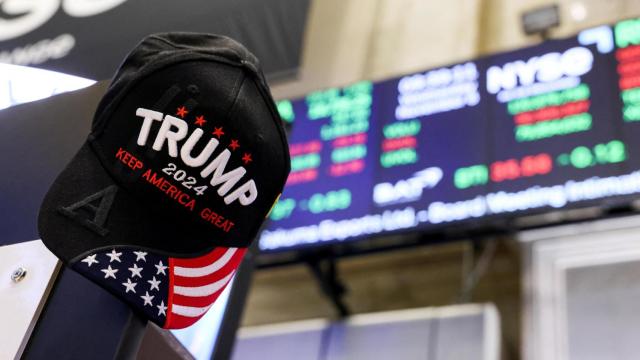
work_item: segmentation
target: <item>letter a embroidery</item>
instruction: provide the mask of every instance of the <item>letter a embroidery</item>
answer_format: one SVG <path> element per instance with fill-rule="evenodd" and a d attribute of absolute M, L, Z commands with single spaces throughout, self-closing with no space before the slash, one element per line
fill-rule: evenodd
<path fill-rule="evenodd" d="M 103 227 L 107 219 L 109 212 L 118 189 L 116 185 L 112 185 L 76 203 L 66 207 L 59 208 L 58 211 L 62 214 L 101 236 L 105 236 L 110 232 Z"/>

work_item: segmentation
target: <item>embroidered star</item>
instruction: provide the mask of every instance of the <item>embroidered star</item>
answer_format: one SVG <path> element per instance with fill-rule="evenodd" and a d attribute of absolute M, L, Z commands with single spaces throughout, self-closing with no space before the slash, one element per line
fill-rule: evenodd
<path fill-rule="evenodd" d="M 203 115 L 201 115 L 196 117 L 195 124 L 199 126 L 203 126 L 206 122 L 206 121 Z"/>
<path fill-rule="evenodd" d="M 240 145 L 239 146 L 238 140 L 236 140 L 232 139 L 230 144 L 229 147 L 233 150 L 235 151 Z"/>
<path fill-rule="evenodd" d="M 147 252 L 137 251 L 132 252 L 136 255 L 136 260 L 134 261 L 137 261 L 141 259 L 146 262 L 146 258 Z"/>
<path fill-rule="evenodd" d="M 176 115 L 182 117 L 180 118 L 184 118 L 188 113 L 187 109 L 183 106 L 182 106 L 177 109 Z"/>
<path fill-rule="evenodd" d="M 252 161 L 251 154 L 247 153 L 246 152 L 242 158 L 242 160 L 245 164 L 245 165 Z"/>
<path fill-rule="evenodd" d="M 223 134 L 224 136 L 223 127 L 215 127 L 215 130 L 211 133 L 214 135 L 218 138 L 220 138 Z"/>
<path fill-rule="evenodd" d="M 106 256 L 108 256 L 110 259 L 110 263 L 114 261 L 121 262 L 120 257 L 122 254 L 122 252 L 116 252 L 115 249 L 112 249 L 111 253 L 107 253 Z"/>
<path fill-rule="evenodd" d="M 165 306 L 163 301 L 161 301 L 161 304 L 156 306 L 159 309 L 158 316 L 163 315 L 167 316 L 166 315 L 167 306 Z"/>
<path fill-rule="evenodd" d="M 154 296 L 149 295 L 148 291 L 147 293 L 146 291 L 145 294 L 146 295 L 140 296 L 144 301 L 143 307 L 144 306 L 148 305 L 153 306 L 152 302 L 151 302 L 154 297 Z"/>
<path fill-rule="evenodd" d="M 157 281 L 154 275 L 152 279 L 147 281 L 151 286 L 150 287 L 150 291 L 154 289 L 154 288 L 159 291 L 159 284 L 162 282 L 158 280 Z"/>
<path fill-rule="evenodd" d="M 126 289 L 125 293 L 127 293 L 130 291 L 131 291 L 135 294 L 136 293 L 135 288 L 135 287 L 137 284 L 138 283 L 133 283 L 132 284 L 131 279 L 127 279 L 127 282 L 123 282 L 122 285 L 124 285 Z"/>
<path fill-rule="evenodd" d="M 100 262 L 95 259 L 96 258 L 96 254 L 92 254 L 94 255 L 90 255 L 83 259 L 81 262 L 83 262 L 87 263 L 88 267 L 92 267 L 90 266 L 95 263 L 99 263 Z"/>
<path fill-rule="evenodd" d="M 114 279 L 116 279 L 115 273 L 118 272 L 118 269 L 112 269 L 110 265 L 109 264 L 107 269 L 102 269 L 101 271 L 105 273 L 105 279 L 111 277 Z"/>
<path fill-rule="evenodd" d="M 134 263 L 133 267 L 128 268 L 129 271 L 131 271 L 131 276 L 134 277 L 136 276 L 141 277 L 141 271 L 144 269 L 141 267 L 137 267 L 137 264 Z"/>
<path fill-rule="evenodd" d="M 167 266 L 164 266 L 162 262 L 163 261 L 158 261 L 160 262 L 156 265 L 154 265 L 157 269 L 157 274 L 163 273 L 161 274 L 166 275 L 165 271 L 167 268 Z"/>

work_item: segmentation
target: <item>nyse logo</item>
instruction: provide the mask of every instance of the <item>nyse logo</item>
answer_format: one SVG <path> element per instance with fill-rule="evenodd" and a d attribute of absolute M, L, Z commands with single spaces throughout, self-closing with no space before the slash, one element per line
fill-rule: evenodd
<path fill-rule="evenodd" d="M 128 0 L 0 0 L 0 41 L 12 39 L 28 33 L 36 29 L 44 24 L 53 17 L 60 7 L 68 15 L 72 17 L 87 17 L 96 15 L 107 11 L 118 6 Z"/>
<path fill-rule="evenodd" d="M 425 188 L 429 189 L 433 188 L 439 183 L 442 178 L 443 174 L 442 170 L 438 167 L 431 167 L 417 172 L 409 179 L 399 181 L 394 184 L 390 183 L 382 183 L 375 185 L 373 197 L 377 206 L 382 206 L 419 200 L 422 196 L 423 191 Z"/>
<path fill-rule="evenodd" d="M 570 76 L 575 77 L 583 75 L 592 70 L 594 58 L 593 55 L 589 49 L 584 47 L 573 47 L 561 53 L 557 52 L 553 52 L 547 53 L 541 56 L 534 56 L 525 61 L 519 60 L 507 63 L 501 66 L 491 66 L 487 72 L 487 91 L 493 95 L 504 89 L 507 90 L 513 89 L 519 85 L 526 86 L 532 85 L 537 82 L 550 82 L 558 80 L 564 76 Z"/>

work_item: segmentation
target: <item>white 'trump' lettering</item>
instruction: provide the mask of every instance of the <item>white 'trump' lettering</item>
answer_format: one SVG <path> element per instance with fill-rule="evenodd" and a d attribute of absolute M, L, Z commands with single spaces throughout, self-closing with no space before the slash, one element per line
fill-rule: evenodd
<path fill-rule="evenodd" d="M 152 150 L 161 151 L 166 146 L 168 155 L 177 159 L 178 155 L 185 165 L 194 168 L 205 165 L 212 156 L 219 144 L 218 139 L 210 138 L 197 157 L 192 154 L 194 148 L 201 139 L 204 133 L 202 129 L 196 128 L 190 135 L 188 122 L 170 115 L 165 115 L 159 112 L 143 108 L 138 108 L 135 115 L 144 118 L 136 141 L 139 146 L 146 146 L 151 129 L 155 121 L 162 121 L 152 145 Z M 248 171 L 242 165 L 225 173 L 226 167 L 231 157 L 231 152 L 225 148 L 200 171 L 200 177 L 205 178 L 211 177 L 209 181 L 212 187 L 219 186 L 217 192 L 219 196 L 224 196 L 224 202 L 228 205 L 237 200 L 241 205 L 246 206 L 254 202 L 258 195 L 258 191 L 254 180 L 250 179 L 242 184 L 232 191 Z M 179 143 L 186 139 L 183 145 Z"/>

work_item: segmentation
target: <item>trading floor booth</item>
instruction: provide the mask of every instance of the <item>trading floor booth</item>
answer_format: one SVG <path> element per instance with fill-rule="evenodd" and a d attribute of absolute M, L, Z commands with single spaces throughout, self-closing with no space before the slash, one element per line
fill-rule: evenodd
<path fill-rule="evenodd" d="M 640 333 L 640 314 L 637 307 L 640 299 L 640 284 L 637 276 L 640 272 L 640 216 L 630 216 L 524 232 L 518 236 L 524 250 L 524 295 L 523 358 L 527 360 L 542 359 L 556 360 L 599 359 L 636 359 L 640 350 L 640 345 L 637 340 Z"/>

